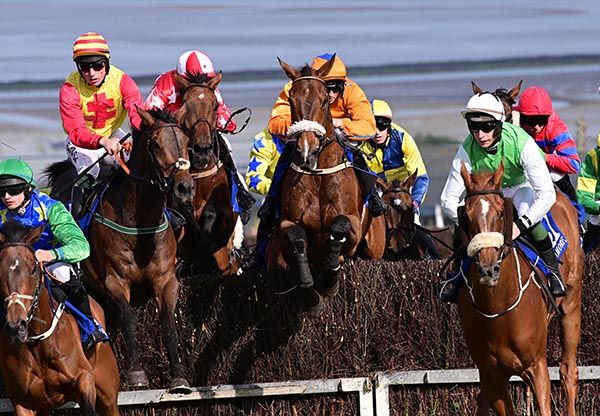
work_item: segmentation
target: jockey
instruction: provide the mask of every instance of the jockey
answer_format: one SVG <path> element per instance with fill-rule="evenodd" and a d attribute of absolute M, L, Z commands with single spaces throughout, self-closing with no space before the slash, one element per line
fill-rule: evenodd
<path fill-rule="evenodd" d="M 140 129 L 141 119 L 136 110 L 136 105 L 142 107 L 142 98 L 138 87 L 131 77 L 118 68 L 109 64 L 110 53 L 108 45 L 104 37 L 98 33 L 88 32 L 77 38 L 73 46 L 73 56 L 77 69 L 68 76 L 60 91 L 59 106 L 63 127 L 68 136 L 66 143 L 67 152 L 78 173 L 95 163 L 107 152 L 110 156 L 104 158 L 103 162 L 110 165 L 115 165 L 114 155 L 118 154 L 122 147 L 120 141 L 125 135 L 120 128 L 128 114 L 131 127 Z M 97 164 L 73 186 L 71 212 L 76 219 L 80 216 L 83 203 L 94 181 L 100 173 L 100 168 Z"/>
<path fill-rule="evenodd" d="M 556 186 L 573 202 L 579 213 L 581 225 L 585 219 L 585 213 L 583 209 L 578 203 L 576 192 L 569 178 L 569 174 L 576 174 L 580 171 L 581 162 L 578 155 L 576 143 L 569 131 L 568 127 L 553 109 L 551 98 L 544 88 L 537 86 L 532 86 L 522 92 L 518 105 L 513 109 L 519 112 L 520 125 L 535 141 L 538 146 L 543 150 L 546 163 L 550 172 L 551 177 Z"/>
<path fill-rule="evenodd" d="M 353 81 L 347 77 L 345 63 L 336 55 L 335 60 L 330 71 L 324 78 L 329 100 L 329 108 L 336 133 L 344 136 L 351 140 L 367 140 L 373 137 L 376 132 L 375 122 L 369 101 L 361 88 Z M 271 112 L 271 117 L 268 124 L 268 130 L 271 135 L 284 138 L 292 124 L 291 111 L 289 101 L 289 91 L 292 85 L 290 80 L 280 93 Z M 293 146 L 286 146 L 283 152 L 268 195 L 259 211 L 259 216 L 263 221 L 271 223 L 277 215 L 275 203 L 284 174 L 291 162 Z M 385 205 L 378 195 L 373 192 L 369 195 L 368 203 L 372 216 L 382 215 L 386 209 Z M 324 54 L 315 58 L 310 65 L 314 69 L 318 69 L 332 58 L 332 54 Z"/>
<path fill-rule="evenodd" d="M 101 325 L 94 319 L 90 306 L 88 296 L 79 276 L 79 267 L 75 264 L 84 260 L 90 255 L 90 247 L 82 231 L 62 203 L 35 189 L 35 182 L 32 169 L 26 162 L 16 159 L 8 159 L 0 162 L 0 224 L 8 220 L 15 220 L 28 227 L 35 227 L 45 223 L 45 228 L 40 238 L 34 245 L 36 261 L 46 263 L 46 269 L 55 283 L 64 291 L 72 305 L 94 323 L 94 331 L 90 334 L 83 335 L 82 343 L 85 350 L 90 349 L 99 342 L 106 342 L 109 338 Z"/>
<path fill-rule="evenodd" d="M 415 223 L 420 225 L 419 212 L 429 186 L 429 177 L 419 150 L 412 136 L 400 126 L 393 122 L 393 116 L 391 108 L 387 102 L 375 98 L 371 103 L 376 124 L 377 132 L 373 138 L 363 142 L 359 147 L 364 153 L 372 157 L 365 160 L 368 169 L 387 181 L 403 181 L 417 171 L 417 176 L 411 191 L 415 212 Z M 416 237 L 422 247 L 426 248 L 428 256 L 434 259 L 439 259 L 439 254 L 430 234 L 417 227 L 416 232 Z"/>
<path fill-rule="evenodd" d="M 597 138 L 596 147 L 587 152 L 578 178 L 577 189 L 577 193 L 578 199 L 589 216 L 586 233 L 584 234 L 583 245 L 584 252 L 588 252 L 594 248 L 600 236 L 600 171 L 599 167 L 600 151 L 600 134 Z"/>
<path fill-rule="evenodd" d="M 160 75 L 155 81 L 145 103 L 146 109 L 159 109 L 174 112 L 181 107 L 181 96 L 175 85 L 175 74 L 179 74 L 185 77 L 189 74 L 204 74 L 211 78 L 216 75 L 213 63 L 207 55 L 197 50 L 191 50 L 184 53 L 179 57 L 176 69 L 171 70 Z M 222 141 L 226 144 L 228 151 L 221 155 L 222 161 L 227 170 L 232 173 L 231 177 L 236 183 L 238 191 L 236 197 L 237 202 L 242 210 L 247 213 L 255 203 L 255 199 L 248 191 L 241 176 L 238 172 L 233 158 L 231 146 L 228 139 L 219 134 Z M 217 111 L 217 126 L 221 130 L 230 134 L 236 130 L 236 124 L 231 118 L 232 112 L 224 102 L 219 90 L 215 88 L 214 92 L 219 104 Z M 249 217 L 246 213 L 243 217 Z"/>
<path fill-rule="evenodd" d="M 464 199 L 465 185 L 460 172 L 462 163 L 472 172 L 497 170 L 501 162 L 505 167 L 502 188 L 505 197 L 511 197 L 518 213 L 518 218 L 514 221 L 512 233 L 513 239 L 517 238 L 521 233 L 529 236 L 532 243 L 550 270 L 549 285 L 551 293 L 555 296 L 564 296 L 567 292 L 558 267 L 558 262 L 547 231 L 541 221 L 555 202 L 556 196 L 549 173 L 539 148 L 531 137 L 521 128 L 505 122 L 504 109 L 500 99 L 488 92 L 472 96 L 462 113 L 470 132 L 454 157 L 449 175 L 441 195 L 441 202 L 444 212 L 454 223 L 458 223 L 458 208 Z M 441 297 L 446 301 L 455 301 L 458 285 L 452 281 L 444 287 Z"/>
<path fill-rule="evenodd" d="M 252 145 L 248 167 L 246 174 L 246 183 L 251 191 L 261 195 L 267 195 L 272 182 L 276 166 L 285 145 L 284 141 L 279 137 L 271 135 L 266 127 L 254 137 Z"/>

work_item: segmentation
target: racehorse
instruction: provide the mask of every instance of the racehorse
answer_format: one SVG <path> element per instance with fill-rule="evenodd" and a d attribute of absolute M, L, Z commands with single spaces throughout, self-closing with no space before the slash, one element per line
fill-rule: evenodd
<path fill-rule="evenodd" d="M 234 249 L 233 238 L 238 215 L 233 209 L 229 173 L 218 156 L 227 150 L 220 139 L 217 127 L 217 111 L 219 104 L 214 91 L 223 77 L 220 73 L 210 79 L 206 75 L 190 74 L 187 79 L 177 74 L 174 79 L 182 98 L 182 106 L 178 114 L 178 122 L 190 136 L 192 163 L 191 175 L 195 183 L 195 194 L 192 206 L 182 212 L 186 220 L 185 233 L 178 245 L 178 256 L 210 269 L 216 268 L 225 275 L 235 274 L 240 266 L 237 258 L 233 253 Z"/>
<path fill-rule="evenodd" d="M 329 108 L 328 95 L 323 78 L 330 70 L 334 62 L 332 58 L 318 70 L 314 70 L 307 65 L 299 70 L 280 60 L 280 65 L 292 82 L 289 94 L 292 124 L 288 131 L 288 140 L 295 140 L 296 146 L 291 165 L 284 177 L 281 189 L 281 222 L 267 248 L 267 271 L 274 272 L 292 267 L 298 275 L 304 306 L 310 315 L 317 316 L 323 311 L 321 295 L 332 296 L 338 291 L 338 275 L 341 267 L 340 256 L 352 256 L 361 242 L 365 242 L 364 253 L 370 258 L 381 259 L 384 250 L 385 232 L 383 216 L 373 220 L 363 203 L 363 196 L 355 173 L 345 156 L 344 148 L 336 138 Z M 313 279 L 313 271 L 317 273 L 317 279 Z"/>
<path fill-rule="evenodd" d="M 380 182 L 383 191 L 382 198 L 389 208 L 385 213 L 386 229 L 386 249 L 384 257 L 389 260 L 404 259 L 426 259 L 426 248 L 419 244 L 417 236 L 418 232 L 428 233 L 432 236 L 434 243 L 441 258 L 448 258 L 452 253 L 452 230 L 448 227 L 438 230 L 430 230 L 415 223 L 415 208 L 411 193 L 417 174 L 417 171 L 403 181 Z"/>
<path fill-rule="evenodd" d="M 470 174 L 463 163 L 460 171 L 466 187 L 466 196 L 463 214 L 459 212 L 459 222 L 469 244 L 466 251 L 474 260 L 459 291 L 458 308 L 461 323 L 470 355 L 478 367 L 482 392 L 479 396 L 478 415 L 489 415 L 489 406 L 500 415 L 515 415 L 513 404 L 507 389 L 507 383 L 512 375 L 519 375 L 532 390 L 541 416 L 551 415 L 550 396 L 550 382 L 547 364 L 547 329 L 551 313 L 548 305 L 550 300 L 542 289 L 542 283 L 530 265 L 512 243 L 513 208 L 511 199 L 504 199 L 500 190 L 504 169 L 502 165 L 497 172 Z M 557 199 L 551 210 L 552 216 L 568 240 L 568 246 L 562 258 L 561 272 L 568 289 L 568 294 L 557 301 L 561 310 L 562 350 L 560 377 L 567 399 L 567 415 L 575 416 L 578 375 L 576 353 L 580 338 L 583 255 L 580 245 L 576 211 L 564 195 L 557 193 Z"/>
<path fill-rule="evenodd" d="M 520 92 L 521 87 L 523 82 L 522 79 L 519 83 L 509 90 L 502 88 L 498 88 L 494 91 L 493 95 L 500 99 L 503 105 L 505 114 L 506 122 L 513 122 L 513 114 L 512 107 L 516 102 L 516 98 Z M 485 91 L 479 87 L 474 81 L 471 81 L 472 89 L 475 94 L 481 94 Z M 518 120 L 515 120 L 517 123 L 518 125 Z"/>
<path fill-rule="evenodd" d="M 51 298 L 44 280 L 48 278 L 42 264 L 37 262 L 32 244 L 37 241 L 44 229 L 44 225 L 34 228 L 25 227 L 16 220 L 5 222 L 0 230 L 0 295 L 4 301 L 5 323 L 0 331 L 0 363 L 5 389 L 14 407 L 16 416 L 45 414 L 69 401 L 78 402 L 83 415 L 119 415 L 117 400 L 119 388 L 119 376 L 115 355 L 109 343 L 101 343 L 85 354 L 82 348 L 77 324 L 70 314 L 63 314 L 65 304 Z M 91 308 L 96 319 L 105 327 L 104 314 L 100 306 L 90 297 Z"/>
<path fill-rule="evenodd" d="M 169 113 L 157 111 L 147 112 L 138 108 L 143 124 L 141 132 L 134 131 L 133 148 L 127 166 L 128 173 L 124 170 L 119 171 L 111 180 L 103 193 L 89 226 L 88 235 L 92 248 L 92 254 L 84 264 L 86 282 L 114 302 L 118 309 L 129 357 L 128 384 L 135 386 L 148 386 L 148 380 L 142 366 L 136 335 L 136 315 L 130 303 L 132 297 L 146 299 L 151 294 L 157 303 L 162 337 L 170 362 L 171 390 L 190 391 L 179 357 L 177 328 L 175 322 L 175 310 L 179 292 L 179 285 L 175 273 L 177 243 L 165 213 L 166 195 L 171 193 L 174 205 L 183 206 L 192 202 L 194 187 L 189 171 L 188 146 L 190 140 Z M 60 179 L 59 162 L 46 170 L 49 174 L 49 184 L 55 188 L 60 188 L 60 181 L 71 180 L 75 172 L 72 168 Z"/>

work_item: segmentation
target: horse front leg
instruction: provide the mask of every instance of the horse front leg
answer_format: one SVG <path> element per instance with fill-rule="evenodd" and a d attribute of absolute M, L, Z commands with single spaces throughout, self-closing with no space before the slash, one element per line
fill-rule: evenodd
<path fill-rule="evenodd" d="M 127 382 L 130 386 L 137 387 L 147 387 L 149 383 L 145 372 L 141 364 L 139 352 L 139 347 L 136 338 L 137 317 L 134 310 L 129 303 L 128 297 L 124 294 L 113 295 L 113 299 L 119 311 L 124 339 L 126 344 L 129 361 L 129 366 L 127 374 Z"/>
<path fill-rule="evenodd" d="M 551 416 L 550 385 L 550 379 L 546 359 L 545 357 L 528 369 L 521 376 L 531 388 L 533 392 L 537 405 L 539 414 L 541 416 Z"/>
<path fill-rule="evenodd" d="M 284 231 L 285 235 L 285 245 L 283 251 L 283 256 L 287 264 L 292 265 L 298 275 L 299 283 L 299 287 L 302 294 L 303 305 L 308 314 L 314 317 L 320 316 L 322 312 L 322 301 L 321 297 L 314 287 L 314 280 L 309 265 L 307 253 L 307 237 L 304 229 L 296 224 L 291 223 L 292 225 Z M 287 225 L 282 223 L 281 227 L 283 228 Z"/>
<path fill-rule="evenodd" d="M 34 416 L 38 414 L 36 411 L 32 410 L 26 408 L 21 405 L 14 405 L 14 411 L 15 416 Z"/>
<path fill-rule="evenodd" d="M 348 217 L 339 214 L 333 221 L 330 228 L 329 249 L 327 256 L 324 263 L 324 271 L 320 280 L 320 290 L 321 294 L 328 297 L 334 296 L 339 291 L 339 281 L 338 277 L 340 268 L 341 270 L 340 258 L 342 246 L 346 241 L 352 225 Z"/>
<path fill-rule="evenodd" d="M 96 396 L 97 396 L 94 378 L 91 372 L 83 371 L 76 382 L 76 388 L 78 391 L 79 396 L 78 403 L 81 409 L 81 415 L 86 416 L 95 416 L 96 414 L 95 410 Z"/>
<path fill-rule="evenodd" d="M 480 385 L 483 394 L 479 394 L 478 403 L 477 416 L 489 416 L 489 411 L 490 407 L 495 411 L 498 416 L 514 416 L 515 413 L 512 401 L 507 387 L 508 379 L 496 373 L 497 371 L 490 372 L 479 370 L 480 378 Z"/>
<path fill-rule="evenodd" d="M 171 374 L 170 392 L 185 393 L 191 392 L 189 383 L 185 376 L 178 350 L 179 345 L 178 336 L 178 332 L 175 320 L 175 311 L 179 293 L 179 284 L 173 269 L 166 273 L 167 279 L 165 285 L 155 285 L 154 289 L 155 293 L 155 299 L 158 306 L 162 340 L 166 348 L 170 364 L 170 376 Z"/>

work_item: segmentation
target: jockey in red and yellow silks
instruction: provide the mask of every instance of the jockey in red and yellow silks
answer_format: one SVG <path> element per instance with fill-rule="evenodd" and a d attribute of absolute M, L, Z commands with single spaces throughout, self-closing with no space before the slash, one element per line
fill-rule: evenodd
<path fill-rule="evenodd" d="M 67 153 L 79 174 L 93 164 L 95 166 L 73 187 L 71 211 L 74 217 L 78 217 L 87 192 L 100 172 L 100 167 L 96 162 L 108 152 L 110 156 L 103 159 L 103 164 L 115 164 L 114 155 L 120 152 L 122 147 L 120 141 L 124 134 L 120 129 L 128 113 L 131 126 L 139 130 L 141 119 L 136 110 L 136 106 L 142 107 L 142 100 L 140 91 L 133 79 L 119 69 L 109 64 L 110 51 L 104 37 L 98 33 L 88 32 L 77 38 L 73 46 L 73 56 L 77 69 L 68 76 L 60 91 L 59 100 L 59 107 L 63 128 L 68 135 L 66 143 Z"/>

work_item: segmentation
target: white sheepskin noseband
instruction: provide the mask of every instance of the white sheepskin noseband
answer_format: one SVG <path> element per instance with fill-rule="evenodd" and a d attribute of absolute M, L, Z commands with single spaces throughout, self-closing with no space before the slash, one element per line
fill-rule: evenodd
<path fill-rule="evenodd" d="M 504 243 L 504 234 L 497 232 L 481 232 L 483 233 L 476 234 L 471 240 L 467 247 L 467 252 L 468 256 L 473 257 L 483 248 L 500 248 Z"/>
<path fill-rule="evenodd" d="M 291 137 L 297 134 L 304 132 L 311 132 L 321 135 L 319 136 L 323 136 L 326 134 L 326 130 L 324 126 L 317 122 L 312 120 L 300 120 L 291 125 L 287 133 L 288 137 Z"/>

